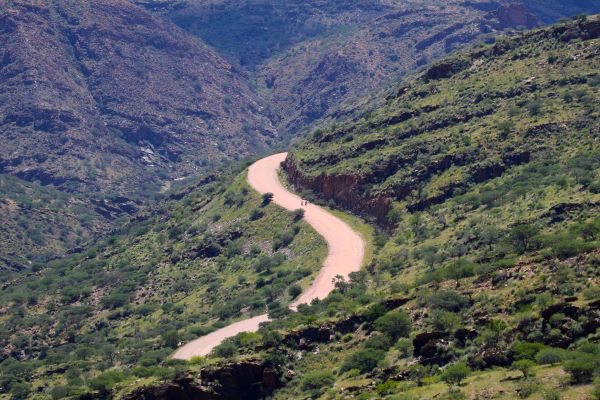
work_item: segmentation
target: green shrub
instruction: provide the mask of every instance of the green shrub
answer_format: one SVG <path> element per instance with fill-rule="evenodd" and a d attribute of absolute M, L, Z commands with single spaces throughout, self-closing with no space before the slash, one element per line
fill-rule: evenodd
<path fill-rule="evenodd" d="M 271 203 L 273 199 L 274 196 L 273 193 L 267 192 L 269 193 L 265 193 L 261 196 L 262 200 L 261 205 L 264 207 Z"/>
<path fill-rule="evenodd" d="M 571 375 L 571 382 L 578 384 L 583 384 L 591 382 L 596 368 L 596 364 L 594 358 L 588 355 L 582 355 L 584 354 L 576 356 L 573 360 L 568 361 L 565 365 L 563 369 Z"/>
<path fill-rule="evenodd" d="M 511 229 L 509 233 L 508 238 L 513 247 L 517 253 L 522 254 L 533 249 L 536 243 L 535 238 L 539 234 L 539 229 L 532 225 L 528 224 L 523 224 L 515 226 Z"/>
<path fill-rule="evenodd" d="M 303 209 L 295 209 L 293 213 L 293 219 L 296 223 L 297 222 L 303 219 L 305 214 L 305 210 Z"/>
<path fill-rule="evenodd" d="M 217 356 L 217 357 L 228 358 L 232 357 L 236 355 L 237 355 L 238 351 L 237 345 L 236 345 L 232 342 L 227 340 L 223 342 L 218 346 L 213 349 L 213 354 Z"/>
<path fill-rule="evenodd" d="M 542 399 L 545 400 L 561 400 L 562 396 L 560 392 L 554 389 L 547 389 L 542 392 Z"/>
<path fill-rule="evenodd" d="M 592 395 L 594 400 L 600 400 L 600 379 L 598 378 L 594 380 L 594 386 L 592 391 Z"/>
<path fill-rule="evenodd" d="M 291 298 L 295 299 L 297 297 L 302 293 L 302 289 L 298 284 L 294 284 L 288 288 L 288 292 L 291 297 Z"/>
<path fill-rule="evenodd" d="M 264 216 L 264 212 L 258 209 L 252 209 L 250 213 L 249 219 L 252 221 L 258 220 Z"/>
<path fill-rule="evenodd" d="M 331 372 L 327 371 L 310 371 L 302 378 L 301 385 L 301 389 L 311 395 L 311 397 L 318 397 L 324 392 L 326 388 L 330 386 L 335 382 L 335 378 Z"/>
<path fill-rule="evenodd" d="M 411 340 L 407 338 L 401 338 L 396 342 L 395 346 L 397 350 L 401 353 L 402 357 L 407 357 L 411 356 L 414 350 L 413 344 L 412 340 Z"/>
<path fill-rule="evenodd" d="M 66 398 L 70 394 L 71 390 L 71 388 L 67 386 L 56 386 L 51 389 L 50 393 L 52 397 L 52 399 L 57 400 Z"/>
<path fill-rule="evenodd" d="M 564 358 L 560 351 L 556 349 L 548 348 L 550 349 L 544 349 L 538 352 L 535 358 L 537 363 L 541 365 L 548 364 L 556 364 L 561 362 Z"/>
<path fill-rule="evenodd" d="M 369 372 L 376 368 L 380 360 L 384 358 L 386 352 L 382 350 L 370 349 L 365 348 L 357 351 L 348 357 L 346 359 L 342 365 L 341 370 L 343 372 L 351 370 L 356 369 L 363 373 Z"/>
<path fill-rule="evenodd" d="M 408 337 L 411 330 L 411 321 L 409 317 L 406 313 L 399 311 L 391 311 L 375 320 L 374 325 L 377 330 L 390 336 L 394 341 L 401 337 Z"/>
<path fill-rule="evenodd" d="M 524 378 L 527 378 L 531 376 L 531 369 L 535 366 L 534 362 L 528 359 L 520 359 L 522 360 L 517 360 L 512 363 L 511 369 L 520 371 L 523 375 Z"/>
<path fill-rule="evenodd" d="M 459 312 L 468 305 L 468 299 L 457 292 L 453 290 L 440 290 L 431 294 L 426 298 L 425 302 L 432 307 L 452 312 Z"/>
<path fill-rule="evenodd" d="M 447 367 L 441 375 L 441 379 L 445 382 L 450 385 L 459 385 L 470 375 L 471 371 L 469 367 L 463 362 L 459 362 L 454 364 Z"/>
<path fill-rule="evenodd" d="M 363 347 L 365 348 L 372 349 L 383 350 L 387 351 L 392 345 L 392 341 L 389 336 L 385 335 L 376 335 L 367 339 L 364 343 Z"/>
<path fill-rule="evenodd" d="M 514 358 L 517 360 L 525 359 L 534 360 L 537 354 L 542 350 L 548 348 L 543 344 L 539 343 L 525 342 L 516 342 L 512 344 L 512 349 L 514 353 Z"/>
<path fill-rule="evenodd" d="M 125 373 L 120 370 L 111 370 L 101 374 L 94 378 L 89 382 L 89 386 L 93 389 L 105 392 L 113 388 L 117 383 L 122 382 L 125 378 Z"/>
<path fill-rule="evenodd" d="M 531 396 L 533 394 L 538 391 L 539 387 L 539 383 L 533 380 L 529 379 L 530 380 L 526 380 L 519 385 L 518 385 L 517 389 L 517 393 L 519 398 L 527 398 Z"/>

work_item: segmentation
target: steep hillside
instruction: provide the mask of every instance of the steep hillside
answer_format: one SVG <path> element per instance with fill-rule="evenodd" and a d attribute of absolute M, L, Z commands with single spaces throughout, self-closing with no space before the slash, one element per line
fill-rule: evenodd
<path fill-rule="evenodd" d="M 0 2 L 0 172 L 9 185 L 3 185 L 0 200 L 11 211 L 0 216 L 0 269 L 20 267 L 29 262 L 65 251 L 94 232 L 104 231 L 115 218 L 129 214 L 137 208 L 130 199 L 147 198 L 174 178 L 195 174 L 221 162 L 244 157 L 272 144 L 276 135 L 246 81 L 246 76 L 211 49 L 175 26 L 124 0 L 88 2 L 62 0 L 51 2 L 27 1 Z M 46 216 L 30 210 L 22 204 L 37 204 Z M 21 185 L 39 188 L 34 190 L 20 190 Z M 42 219 L 45 226 L 34 228 Z M 71 205 L 64 202 L 65 198 L 72 198 Z M 22 222 L 30 219 L 28 229 Z M 77 208 L 89 211 L 73 213 Z M 21 205 L 13 204 L 18 196 Z"/>
<path fill-rule="evenodd" d="M 0 274 L 4 280 L 9 280 L 12 274 L 28 270 L 36 270 L 50 258 L 82 245 L 108 231 L 118 218 L 135 212 L 138 208 L 138 204 L 127 199 L 118 197 L 111 199 L 84 196 L 62 192 L 50 186 L 43 186 L 36 182 L 29 182 L 7 174 L 0 174 L 0 214 L 2 215 L 0 227 Z"/>
<path fill-rule="evenodd" d="M 210 44 L 230 59 L 246 68 L 262 95 L 274 123 L 282 134 L 296 135 L 303 132 L 308 125 L 337 109 L 340 104 L 378 89 L 436 58 L 462 46 L 486 40 L 488 35 L 500 30 L 530 28 L 543 21 L 547 23 L 578 13 L 600 11 L 600 2 L 524 1 L 524 6 L 507 1 L 478 0 L 428 1 L 386 1 L 382 0 L 277 2 L 269 0 L 255 1 L 235 1 L 225 0 L 201 3 L 193 1 L 164 0 L 158 3 L 138 0 L 136 2 L 171 19 L 184 29 Z"/>
<path fill-rule="evenodd" d="M 65 189 L 128 193 L 153 189 L 166 179 L 197 172 L 213 162 L 239 158 L 265 145 L 275 135 L 245 81 L 244 75 L 212 50 L 173 25 L 124 0 L 110 0 L 90 3 L 63 0 L 49 3 L 30 1 L 11 2 L 2 8 L 0 41 L 2 49 L 0 77 L 3 122 L 0 126 L 0 171 L 45 184 L 51 183 Z"/>
<path fill-rule="evenodd" d="M 470 190 L 473 186 L 513 171 L 514 166 L 554 162 L 574 174 L 581 170 L 569 167 L 583 160 L 596 163 L 596 136 L 598 132 L 598 59 L 596 39 L 600 33 L 597 21 L 591 20 L 527 34 L 517 39 L 502 39 L 491 47 L 486 47 L 443 61 L 428 68 L 424 74 L 401 86 L 384 107 L 373 110 L 359 121 L 334 125 L 328 130 L 318 130 L 292 150 L 286 164 L 290 179 L 300 187 L 311 189 L 343 206 L 375 216 L 383 223 L 388 216 L 393 219 L 397 212 L 390 214 L 393 208 L 420 211 Z M 595 192 L 598 183 L 591 170 L 577 179 L 586 191 Z"/>
<path fill-rule="evenodd" d="M 131 369 L 135 375 L 126 377 L 127 384 L 140 379 L 147 381 L 172 377 L 182 368 L 175 362 L 170 363 L 167 358 L 179 344 L 203 335 L 234 320 L 268 311 L 273 317 L 289 312 L 283 305 L 290 302 L 315 277 L 326 252 L 325 242 L 299 216 L 283 211 L 248 188 L 245 173 L 221 171 L 218 175 L 208 175 L 201 178 L 192 186 L 174 193 L 166 200 L 137 214 L 136 220 L 105 240 L 77 254 L 51 262 L 29 276 L 4 283 L 0 292 L 0 399 L 10 395 L 15 399 L 36 396 L 40 398 L 58 398 L 94 390 L 104 395 L 123 373 L 112 370 L 115 366 Z"/>
<path fill-rule="evenodd" d="M 398 87 L 385 106 L 367 113 L 360 121 L 340 123 L 327 130 L 316 132 L 293 149 L 286 164 L 289 180 L 315 199 L 379 217 L 380 227 L 372 263 L 348 282 L 338 282 L 334 293 L 272 323 L 257 334 L 237 336 L 217 348 L 215 355 L 230 355 L 225 361 L 212 357 L 191 362 L 181 380 L 134 390 L 129 400 L 151 395 L 161 399 L 161 393 L 191 393 L 190 398 L 242 398 L 243 389 L 271 392 L 273 398 L 446 399 L 597 399 L 600 385 L 598 330 L 600 326 L 600 283 L 598 275 L 600 240 L 600 197 L 599 98 L 600 17 L 591 17 L 528 33 L 440 61 Z"/>

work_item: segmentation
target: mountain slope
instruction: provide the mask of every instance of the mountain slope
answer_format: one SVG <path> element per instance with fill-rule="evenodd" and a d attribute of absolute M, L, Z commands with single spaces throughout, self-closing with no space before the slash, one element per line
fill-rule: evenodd
<path fill-rule="evenodd" d="M 239 335 L 217 348 L 214 355 L 230 357 L 225 361 L 213 356 L 189 366 L 185 379 L 134 390 L 129 399 L 157 396 L 167 388 L 177 394 L 189 389 L 197 397 L 231 398 L 228 391 L 258 390 L 276 399 L 337 398 L 385 399 L 556 398 L 588 399 L 597 396 L 599 375 L 600 282 L 598 278 L 600 230 L 599 74 L 600 17 L 596 16 L 530 32 L 442 60 L 402 83 L 389 98 L 356 121 L 342 121 L 328 129 L 316 131 L 292 149 L 286 165 L 289 180 L 308 197 L 379 217 L 373 262 L 346 282 L 337 282 L 336 290 L 325 299 L 280 318 L 254 335 Z M 232 382 L 231 375 L 247 377 Z"/>
<path fill-rule="evenodd" d="M 589 2 L 525 1 L 523 6 L 508 1 L 464 0 L 422 2 L 418 1 L 384 1 L 380 0 L 276 2 L 269 0 L 239 2 L 227 0 L 205 3 L 171 0 L 154 2 L 134 1 L 169 18 L 181 27 L 213 46 L 230 59 L 246 68 L 269 109 L 272 120 L 282 134 L 297 135 L 318 119 L 336 110 L 340 104 L 377 90 L 434 59 L 462 46 L 486 40 L 488 35 L 500 30 L 530 28 L 542 21 L 548 23 L 580 12 L 600 12 L 600 3 L 596 0 Z"/>
<path fill-rule="evenodd" d="M 247 156 L 271 145 L 276 135 L 247 82 L 247 77 L 210 48 L 173 25 L 124 0 L 88 2 L 62 0 L 53 2 L 21 1 L 1 2 L 0 14 L 0 174 L 2 181 L 14 183 L 2 187 L 0 202 L 13 205 L 10 212 L 2 213 L 2 225 L 12 228 L 0 230 L 0 269 L 23 269 L 29 262 L 63 254 L 77 242 L 106 231 L 115 219 L 133 213 L 139 206 L 131 201 L 147 199 L 178 177 L 196 174 L 222 162 Z M 28 203 L 43 211 L 51 205 L 52 209 L 40 225 L 40 214 L 27 209 Z M 79 232 L 77 241 L 71 233 L 58 234 L 66 229 Z M 28 231 L 35 235 L 35 241 L 25 239 Z M 86 212 L 73 213 L 75 204 Z M 30 218 L 31 226 L 25 228 L 23 221 Z M 64 198 L 70 198 L 71 205 L 65 204 Z"/>
<path fill-rule="evenodd" d="M 411 211 L 422 210 L 433 204 L 441 203 L 454 194 L 466 191 L 471 186 L 502 175 L 514 166 L 550 158 L 567 159 L 576 155 L 562 150 L 579 140 L 588 143 L 593 154 L 595 136 L 598 130 L 597 101 L 597 56 L 594 39 L 599 35 L 597 22 L 593 20 L 550 30 L 537 31 L 515 40 L 501 40 L 492 47 L 480 49 L 431 66 L 423 75 L 407 83 L 387 99 L 387 105 L 369 112 L 360 121 L 334 125 L 327 131 L 319 130 L 290 152 L 286 167 L 294 183 L 309 188 L 347 207 L 373 215 L 384 221 L 394 202 Z M 543 41 L 546 47 L 539 47 L 537 41 Z M 582 45 L 576 40 L 584 37 Z"/>
<path fill-rule="evenodd" d="M 0 165 L 1 172 L 72 189 L 124 193 L 148 191 L 168 178 L 194 173 L 210 163 L 244 156 L 265 144 L 274 134 L 241 73 L 213 51 L 174 26 L 125 1 L 115 0 L 87 3 L 64 0 L 46 4 L 27 1 L 13 2 L 3 9 L 1 42 L 3 51 L 0 82 L 3 86 Z"/>
<path fill-rule="evenodd" d="M 163 379 L 179 373 L 181 363 L 169 363 L 168 357 L 180 344 L 203 335 L 237 320 L 268 312 L 272 317 L 290 312 L 283 305 L 294 299 L 314 278 L 327 251 L 325 242 L 309 225 L 265 200 L 248 186 L 245 173 L 239 169 L 205 176 L 152 207 L 143 208 L 129 225 L 81 252 L 56 260 L 29 276 L 4 283 L 1 288 L 0 329 L 0 399 L 10 393 L 17 399 L 24 384 L 28 395 L 50 398 L 56 393 L 75 395 L 88 391 L 107 396 L 112 385 L 106 381 L 114 367 L 129 365 L 143 381 Z M 158 366 L 163 361 L 169 365 Z"/>

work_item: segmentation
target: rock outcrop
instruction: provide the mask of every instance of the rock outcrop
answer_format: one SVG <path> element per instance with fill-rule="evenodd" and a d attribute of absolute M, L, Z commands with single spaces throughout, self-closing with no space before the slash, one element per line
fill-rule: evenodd
<path fill-rule="evenodd" d="M 243 361 L 201 371 L 199 379 L 188 378 L 180 379 L 148 387 L 141 388 L 126 396 L 124 400 L 248 400 L 262 398 L 271 393 L 282 384 L 280 377 L 276 370 L 257 361 Z"/>

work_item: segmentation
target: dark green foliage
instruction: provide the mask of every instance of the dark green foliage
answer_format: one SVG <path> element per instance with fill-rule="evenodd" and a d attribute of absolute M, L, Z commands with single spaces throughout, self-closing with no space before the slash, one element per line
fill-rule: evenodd
<path fill-rule="evenodd" d="M 311 396 L 317 397 L 325 391 L 328 387 L 332 385 L 335 380 L 335 378 L 331 372 L 327 371 L 312 371 L 303 376 L 301 382 L 301 389 Z"/>
<path fill-rule="evenodd" d="M 346 359 L 342 365 L 341 370 L 342 372 L 347 371 L 352 369 L 356 369 L 363 373 L 369 372 L 376 368 L 379 362 L 383 359 L 385 355 L 385 351 L 381 350 L 368 348 L 364 348 L 357 351 L 351 355 Z"/>
<path fill-rule="evenodd" d="M 538 364 L 555 364 L 559 363 L 564 360 L 564 356 L 562 351 L 558 349 L 543 349 L 536 354 L 535 358 Z"/>
<path fill-rule="evenodd" d="M 468 306 L 468 299 L 457 292 L 452 290 L 440 290 L 430 294 L 426 297 L 425 302 L 434 308 L 437 308 L 452 312 L 458 312 Z"/>
<path fill-rule="evenodd" d="M 532 249 L 535 244 L 535 240 L 534 239 L 539 232 L 539 229 L 532 225 L 528 224 L 521 224 L 523 225 L 518 225 L 511 229 L 509 233 L 509 239 L 514 248 L 517 253 L 522 254 Z"/>
<path fill-rule="evenodd" d="M 471 371 L 469 367 L 464 363 L 459 362 L 451 365 L 446 368 L 442 374 L 442 379 L 447 383 L 451 385 L 459 385 L 470 375 Z"/>
<path fill-rule="evenodd" d="M 302 289 L 298 284 L 294 284 L 288 288 L 288 292 L 291 298 L 293 298 L 293 299 L 297 297 L 302 293 Z"/>
<path fill-rule="evenodd" d="M 585 354 L 577 354 L 574 359 L 567 361 L 563 368 L 570 374 L 573 383 L 582 384 L 588 383 L 592 381 L 594 374 L 597 369 L 597 364 L 596 360 L 592 356 Z"/>
<path fill-rule="evenodd" d="M 99 391 L 104 392 L 108 391 L 118 383 L 124 380 L 126 376 L 124 372 L 120 370 L 111 370 L 101 374 L 94 378 L 89 382 L 89 386 L 94 389 Z"/>
<path fill-rule="evenodd" d="M 263 217 L 264 213 L 264 212 L 258 209 L 253 209 L 251 212 L 249 217 L 251 221 L 254 221 L 259 219 Z"/>
<path fill-rule="evenodd" d="M 261 205 L 264 207 L 271 203 L 273 198 L 273 193 L 264 193 L 262 196 L 262 201 Z"/>
<path fill-rule="evenodd" d="M 238 353 L 238 349 L 236 345 L 232 342 L 227 340 L 222 343 L 213 350 L 213 352 L 216 356 L 226 358 L 232 357 Z"/>
<path fill-rule="evenodd" d="M 522 359 L 514 362 L 513 363 L 511 367 L 512 369 L 520 371 L 523 375 L 524 378 L 528 378 L 531 374 L 531 369 L 535 366 L 534 362 L 528 359 Z"/>
<path fill-rule="evenodd" d="M 374 325 L 377 330 L 390 336 L 394 341 L 401 337 L 407 337 L 410 333 L 412 325 L 410 318 L 406 313 L 399 311 L 391 311 L 375 320 Z"/>
<path fill-rule="evenodd" d="M 304 217 L 305 212 L 304 209 L 295 209 L 293 213 L 293 218 L 294 222 L 297 222 L 303 219 Z"/>

